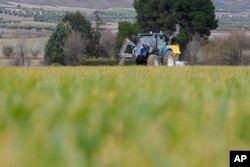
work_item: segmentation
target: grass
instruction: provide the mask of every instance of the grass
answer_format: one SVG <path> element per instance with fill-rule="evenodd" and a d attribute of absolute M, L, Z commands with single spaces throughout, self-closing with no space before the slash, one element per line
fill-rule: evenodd
<path fill-rule="evenodd" d="M 15 166 L 23 167 L 30 166 L 43 167 L 47 166 L 60 167 L 64 166 L 115 167 L 139 166 L 146 167 L 201 167 L 229 167 L 229 150 L 236 149 L 250 149 L 250 102 L 250 67 L 179 67 L 173 68 L 133 67 L 55 67 L 18 68 L 10 67 L 0 69 L 0 166 L 10 167 Z"/>

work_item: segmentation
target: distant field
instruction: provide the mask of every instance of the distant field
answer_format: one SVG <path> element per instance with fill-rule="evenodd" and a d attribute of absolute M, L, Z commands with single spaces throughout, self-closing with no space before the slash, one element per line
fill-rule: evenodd
<path fill-rule="evenodd" d="M 115 13 L 119 13 L 134 17 L 135 15 L 136 17 L 136 13 L 134 9 L 130 8 L 110 8 L 109 10 L 105 10 L 106 12 Z"/>
<path fill-rule="evenodd" d="M 51 6 L 39 5 L 35 5 L 19 3 L 13 2 L 8 2 L 14 6 L 21 5 L 22 7 L 31 8 L 42 8 L 46 10 L 61 11 L 79 11 L 84 12 L 88 14 L 93 12 L 98 9 L 93 8 L 91 9 L 92 8 L 75 7 L 56 6 Z M 97 10 L 102 10 L 106 11 L 109 10 L 119 12 L 123 11 L 122 12 L 122 13 L 127 14 L 127 13 L 129 14 L 133 14 L 135 13 L 133 8 L 125 8 L 118 7 L 114 8 L 104 9 L 99 9 Z"/>
<path fill-rule="evenodd" d="M 79 11 L 85 13 L 87 18 L 89 18 L 91 22 L 94 22 L 93 17 L 93 13 L 97 9 L 89 9 L 77 7 L 48 6 L 36 5 L 22 4 L 11 2 L 13 4 L 12 8 L 7 8 L 6 14 L 0 14 L 0 18 L 3 20 L 1 24 L 2 27 L 1 32 L 2 38 L 20 38 L 20 36 L 35 37 L 48 37 L 54 29 L 60 20 L 67 11 Z M 102 11 L 101 17 L 106 26 L 102 27 L 113 29 L 111 30 L 117 31 L 117 22 L 123 20 L 127 20 L 133 21 L 136 14 L 133 8 L 120 8 L 111 8 L 103 10 L 99 9 L 99 11 Z M 21 30 L 25 31 L 28 30 L 32 30 L 29 34 L 21 33 L 16 32 Z M 20 11 L 14 15 L 14 12 L 17 12 L 19 9 Z M 21 8 L 16 7 L 21 4 Z M 12 32 L 8 33 L 5 32 Z M 39 17 L 38 15 L 39 12 Z"/>
<path fill-rule="evenodd" d="M 43 50 L 47 41 L 48 41 L 48 38 L 27 38 L 26 40 L 28 45 L 31 47 L 36 46 L 40 46 L 41 48 L 41 50 Z M 2 50 L 2 46 L 5 45 L 11 45 L 15 46 L 17 44 L 18 40 L 19 39 L 0 39 L 0 47 Z"/>
<path fill-rule="evenodd" d="M 11 15 L 4 14 L 0 14 L 0 18 L 5 19 L 3 20 L 17 21 L 33 21 L 33 18 L 32 17 L 28 17 L 28 18 Z"/>
<path fill-rule="evenodd" d="M 26 21 L 22 21 L 19 23 L 12 23 L 9 25 L 17 25 L 17 27 L 20 26 L 24 26 L 28 27 L 29 26 L 34 27 L 38 27 L 42 28 L 51 26 L 52 27 L 56 27 L 57 24 L 55 23 L 43 22 L 39 22 L 28 20 Z"/>
<path fill-rule="evenodd" d="M 42 167 L 46 166 L 60 167 L 64 166 L 71 167 L 83 166 L 94 167 L 194 167 L 229 167 L 229 150 L 250 149 L 250 102 L 250 67 L 176 67 L 172 68 L 162 67 L 54 67 L 18 68 L 10 67 L 0 68 L 0 143 L 0 166 L 11 167 L 25 167 L 30 166 Z"/>

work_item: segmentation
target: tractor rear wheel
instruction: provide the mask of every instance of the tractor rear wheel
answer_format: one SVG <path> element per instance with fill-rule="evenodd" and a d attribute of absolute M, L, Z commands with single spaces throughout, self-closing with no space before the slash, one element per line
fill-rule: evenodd
<path fill-rule="evenodd" d="M 157 55 L 153 54 L 149 55 L 149 56 L 147 60 L 147 65 L 150 66 L 159 66 L 160 64 L 159 57 Z"/>
<path fill-rule="evenodd" d="M 163 57 L 163 65 L 170 66 L 175 66 L 176 61 L 175 58 L 174 53 L 170 50 L 168 50 Z"/>

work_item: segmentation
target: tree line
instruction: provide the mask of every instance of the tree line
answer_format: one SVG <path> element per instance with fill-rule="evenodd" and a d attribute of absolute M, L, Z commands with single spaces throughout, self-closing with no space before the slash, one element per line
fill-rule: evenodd
<path fill-rule="evenodd" d="M 2 54 L 8 59 L 10 59 L 10 65 L 19 66 L 24 66 L 25 64 L 30 65 L 30 58 L 27 57 L 30 55 L 35 59 L 39 57 L 37 56 L 41 53 L 41 49 L 40 46 L 33 45 L 35 46 L 31 47 L 30 47 L 26 40 L 27 39 L 20 39 L 22 40 L 18 40 L 15 46 L 13 45 L 8 45 L 10 44 L 4 45 L 2 47 Z M 41 65 L 43 64 L 42 62 Z"/>
<path fill-rule="evenodd" d="M 109 30 L 101 30 L 100 26 L 102 22 L 97 10 L 95 17 L 95 26 L 92 26 L 91 22 L 85 18 L 85 16 L 79 12 L 67 13 L 62 20 L 57 26 L 55 30 L 52 34 L 45 47 L 45 60 L 46 64 L 50 65 L 55 63 L 63 65 L 80 65 L 83 58 L 90 57 L 110 57 L 114 55 L 115 35 Z"/>
<path fill-rule="evenodd" d="M 182 52 L 181 59 L 187 61 L 191 64 L 222 64 L 235 65 L 244 64 L 246 51 L 249 47 L 249 37 L 243 32 L 234 32 L 223 38 L 219 38 L 213 41 L 208 40 L 212 30 L 218 28 L 218 21 L 215 16 L 215 10 L 212 1 L 194 0 L 162 0 L 158 1 L 154 0 L 134 0 L 134 7 L 137 13 L 136 22 L 131 22 L 123 21 L 119 22 L 117 34 L 112 33 L 111 30 L 104 30 L 100 28 L 102 20 L 98 11 L 95 12 L 94 25 L 82 14 L 78 12 L 67 13 L 62 19 L 53 32 L 45 47 L 45 61 L 47 65 L 55 64 L 68 65 L 81 65 L 84 58 L 95 57 L 95 58 L 104 57 L 115 57 L 123 42 L 126 37 L 131 37 L 132 40 L 137 33 L 153 31 L 156 32 L 161 30 L 173 38 L 172 43 L 180 45 Z M 216 54 L 212 51 L 217 50 Z M 216 49 L 220 46 L 222 48 Z"/>
<path fill-rule="evenodd" d="M 212 1 L 194 0 L 189 1 L 185 0 L 163 0 L 159 1 L 153 0 L 134 0 L 133 5 L 137 14 L 135 23 L 124 23 L 120 22 L 116 41 L 118 50 L 122 44 L 123 40 L 127 37 L 140 32 L 147 32 L 152 31 L 156 32 L 162 30 L 167 34 L 171 35 L 175 35 L 172 42 L 178 43 L 183 51 L 185 49 L 187 44 L 192 38 L 193 34 L 198 34 L 203 40 L 207 40 L 212 30 L 218 28 L 218 20 L 215 19 L 215 8 L 213 5 Z M 96 28 L 92 31 L 91 25 L 85 17 L 78 12 L 73 14 L 71 13 L 66 14 L 55 30 L 48 42 L 45 49 L 45 61 L 49 64 L 56 62 L 65 65 L 71 60 L 77 62 L 78 56 L 86 54 L 91 56 L 95 55 L 99 56 L 100 50 L 101 49 L 100 42 L 101 37 L 98 25 L 100 24 L 98 18 L 99 16 L 97 12 L 95 20 Z M 74 37 L 75 41 L 80 40 L 76 43 L 82 43 L 81 46 L 84 46 L 84 49 L 78 46 L 78 52 L 71 52 L 77 50 L 72 48 L 70 52 L 64 49 L 70 47 L 66 44 Z M 77 39 L 76 34 L 80 35 L 82 38 Z M 132 31 L 130 32 L 129 27 Z M 71 55 L 67 54 L 71 53 Z"/>

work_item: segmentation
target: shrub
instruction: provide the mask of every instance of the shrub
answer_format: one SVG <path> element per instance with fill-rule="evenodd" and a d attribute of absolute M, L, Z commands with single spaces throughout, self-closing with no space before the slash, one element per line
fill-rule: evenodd
<path fill-rule="evenodd" d="M 2 48 L 2 52 L 5 57 L 8 58 L 13 54 L 14 50 L 13 46 L 11 45 L 4 45 Z"/>

